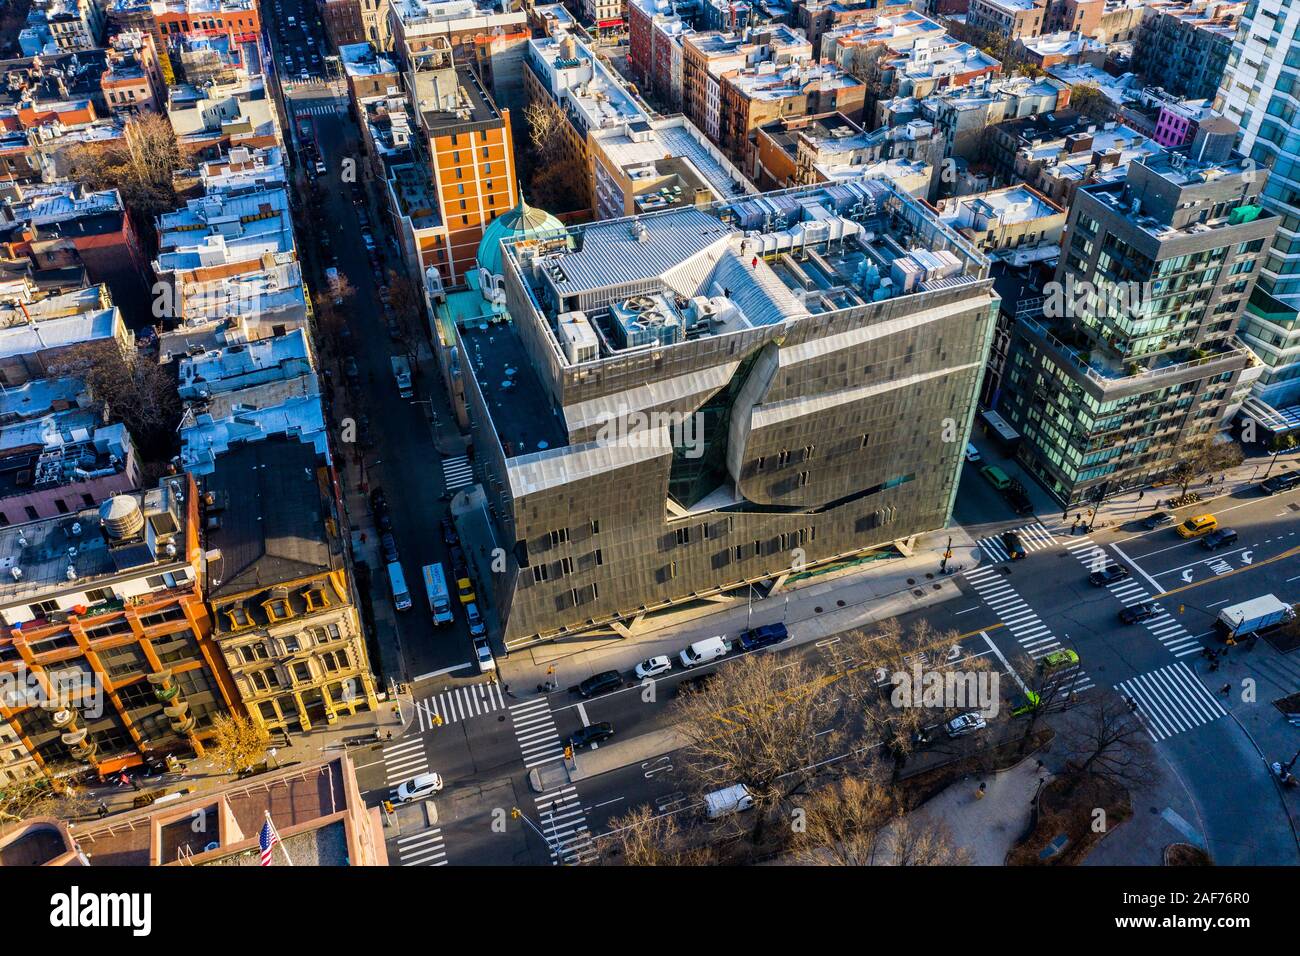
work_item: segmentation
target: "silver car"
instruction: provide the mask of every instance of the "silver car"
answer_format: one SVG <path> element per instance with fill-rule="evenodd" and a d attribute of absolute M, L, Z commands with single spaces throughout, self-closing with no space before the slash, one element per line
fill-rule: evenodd
<path fill-rule="evenodd" d="M 951 738 L 957 738 L 977 732 L 986 728 L 987 724 L 984 718 L 978 713 L 972 712 L 955 717 L 944 725 L 944 731 Z"/>

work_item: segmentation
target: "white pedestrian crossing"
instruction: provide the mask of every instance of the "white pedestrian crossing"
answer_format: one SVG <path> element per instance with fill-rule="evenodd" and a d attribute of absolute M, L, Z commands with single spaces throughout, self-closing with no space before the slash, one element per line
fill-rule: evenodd
<path fill-rule="evenodd" d="M 1056 538 L 1040 523 L 1036 522 L 1019 528 L 1011 529 L 1017 533 L 1026 552 L 1044 550 L 1056 545 Z M 1010 560 L 1010 556 L 999 534 L 978 539 L 977 544 L 990 559 L 996 562 L 1004 562 Z"/>
<path fill-rule="evenodd" d="M 446 489 L 451 491 L 474 483 L 473 471 L 466 456 L 459 456 L 451 458 L 443 459 L 442 464 Z"/>
<path fill-rule="evenodd" d="M 400 741 L 384 747 L 381 753 L 385 769 L 385 780 L 391 787 L 429 770 L 423 738 L 413 738 Z"/>
<path fill-rule="evenodd" d="M 564 747 L 553 719 L 548 700 L 543 697 L 512 706 L 510 713 L 516 739 L 520 747 L 526 770 L 563 758 Z"/>
<path fill-rule="evenodd" d="M 1142 623 L 1176 658 L 1199 652 L 1202 647 L 1200 640 L 1194 636 L 1157 602 L 1158 615 Z M 1066 547 L 1084 566 L 1089 572 L 1102 570 L 1114 563 L 1105 548 L 1084 537 Z M 1153 599 L 1151 593 L 1134 578 L 1128 577 L 1113 583 L 1106 588 L 1126 607 L 1130 607 Z"/>
<path fill-rule="evenodd" d="M 437 716 L 444 725 L 460 722 L 469 718 L 494 712 L 505 707 L 505 702 L 499 683 L 479 683 L 450 687 L 441 692 L 416 703 L 416 713 L 418 725 L 421 732 L 438 727 Z"/>
<path fill-rule="evenodd" d="M 982 566 L 963 573 L 968 581 L 1016 639 L 1031 658 L 1037 658 L 1061 647 L 1060 643 L 1048 628 L 1008 582 L 1003 573 L 995 568 Z"/>
<path fill-rule="evenodd" d="M 399 837 L 396 842 L 400 866 L 441 866 L 447 864 L 444 840 L 440 828 L 435 827 L 406 837 Z"/>
<path fill-rule="evenodd" d="M 1205 687 L 1186 663 L 1180 661 L 1163 668 L 1133 677 L 1116 685 L 1116 689 L 1137 703 L 1137 710 L 1153 740 L 1160 741 L 1213 721 L 1225 715 L 1226 711 L 1215 697 Z"/>
<path fill-rule="evenodd" d="M 551 857 L 555 864 L 574 865 L 596 861 L 599 855 L 587 825 L 583 808 L 575 787 L 571 785 L 536 798 L 540 826 L 551 849 Z"/>
<path fill-rule="evenodd" d="M 331 105 L 322 105 L 307 107 L 298 107 L 295 111 L 295 118 L 310 115 L 315 116 L 336 115 L 340 115 L 346 112 L 346 107 L 339 104 L 333 104 Z"/>

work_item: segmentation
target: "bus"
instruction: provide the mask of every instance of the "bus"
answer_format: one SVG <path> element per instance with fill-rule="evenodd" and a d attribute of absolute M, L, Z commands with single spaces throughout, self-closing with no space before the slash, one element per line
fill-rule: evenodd
<path fill-rule="evenodd" d="M 428 601 L 434 624 L 439 625 L 451 623 L 453 619 L 449 597 L 449 592 L 443 567 L 440 562 L 423 567 L 423 577 Z"/>
<path fill-rule="evenodd" d="M 400 611 L 410 609 L 412 605 L 411 598 L 404 577 L 403 571 L 399 562 L 392 562 L 387 565 L 387 571 L 395 608 Z"/>

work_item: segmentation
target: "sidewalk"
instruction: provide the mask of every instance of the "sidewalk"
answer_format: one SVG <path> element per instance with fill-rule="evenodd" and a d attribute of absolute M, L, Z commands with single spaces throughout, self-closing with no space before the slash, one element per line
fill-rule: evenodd
<path fill-rule="evenodd" d="M 744 596 L 722 598 L 710 607 L 695 606 L 663 614 L 626 639 L 608 635 L 565 642 L 541 644 L 519 650 L 498 663 L 503 680 L 520 700 L 537 694 L 537 685 L 549 679 L 563 690 L 596 673 L 612 669 L 626 671 L 647 658 L 660 655 L 674 656 L 691 642 L 719 634 L 733 638 L 746 628 L 782 621 L 791 629 L 791 646 L 824 640 L 843 632 L 962 596 L 953 575 L 938 574 L 950 533 L 953 540 L 951 566 L 971 569 L 980 563 L 981 551 L 959 526 L 921 538 L 910 556 L 885 559 L 861 569 L 847 570 L 801 581 L 750 603 Z"/>
<path fill-rule="evenodd" d="M 346 751 L 355 759 L 377 753 L 390 732 L 395 740 L 415 718 L 414 702 L 408 695 L 399 695 L 400 718 L 391 700 L 383 700 L 378 711 L 340 717 L 334 725 L 322 725 L 306 733 L 292 733 L 287 743 L 274 732 L 268 746 L 268 763 L 280 768 Z M 87 788 L 85 792 L 92 807 L 101 799 L 107 804 L 111 814 L 133 809 L 134 799 L 143 793 L 165 790 L 167 794 L 178 793 L 193 794 L 217 790 L 236 782 L 235 776 L 217 769 L 211 757 L 181 760 L 181 771 L 152 777 L 138 776 L 134 778 L 140 789 L 111 783 Z M 273 758 L 269 753 L 270 749 L 276 750 Z M 374 738 L 377 731 L 382 739 Z"/>
<path fill-rule="evenodd" d="M 1209 480 L 1200 480 L 1189 486 L 1188 491 L 1202 496 L 1199 502 L 1179 509 L 1179 518 L 1208 511 L 1210 503 L 1251 489 L 1262 481 L 1266 473 L 1273 476 L 1300 468 L 1300 450 L 1278 455 L 1269 473 L 1271 454 L 1248 458 L 1239 466 Z M 1164 509 L 1162 502 L 1180 495 L 1180 485 L 1166 483 L 1158 487 L 1150 486 L 1116 495 L 1103 503 L 1093 524 L 1093 530 L 1115 527 Z M 1069 534 L 1076 514 L 1081 515 L 1080 527 L 1088 522 L 1090 507 L 1075 505 L 1068 509 L 1069 519 L 1064 520 L 1065 508 L 1050 521 L 1045 515 L 1043 521 L 1052 532 Z"/>

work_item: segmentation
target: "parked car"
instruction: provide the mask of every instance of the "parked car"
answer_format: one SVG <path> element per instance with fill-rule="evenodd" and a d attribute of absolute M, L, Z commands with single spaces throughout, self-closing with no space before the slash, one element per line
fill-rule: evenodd
<path fill-rule="evenodd" d="M 580 748 L 605 741 L 614 735 L 614 729 L 611 722 L 598 722 L 581 728 L 569 737 L 569 745 L 576 750 Z"/>
<path fill-rule="evenodd" d="M 965 456 L 965 461 L 972 463 L 978 463 L 981 459 L 980 453 L 976 447 L 972 443 L 968 443 L 966 447 Z"/>
<path fill-rule="evenodd" d="M 1040 664 L 1044 673 L 1050 673 L 1079 665 L 1079 656 L 1074 650 L 1062 649 L 1048 654 L 1042 658 Z"/>
<path fill-rule="evenodd" d="M 738 640 L 741 650 L 750 651 L 774 645 L 787 640 L 790 636 L 788 629 L 784 623 L 777 622 L 741 632 Z"/>
<path fill-rule="evenodd" d="M 1023 485 L 1017 481 L 1013 481 L 1011 485 L 1003 491 L 1003 496 L 1016 515 L 1021 516 L 1033 513 L 1033 503 Z"/>
<path fill-rule="evenodd" d="M 1010 477 L 999 467 L 990 465 L 980 469 L 980 474 L 988 481 L 999 491 L 1003 491 L 1010 487 L 1011 483 Z"/>
<path fill-rule="evenodd" d="M 987 727 L 987 722 L 979 713 L 971 712 L 954 717 L 943 725 L 944 732 L 951 738 L 959 738 L 983 730 Z"/>
<path fill-rule="evenodd" d="M 715 670 L 687 677 L 678 682 L 675 688 L 675 694 L 680 695 L 684 693 L 701 691 L 709 685 L 716 677 Z"/>
<path fill-rule="evenodd" d="M 636 665 L 634 672 L 638 679 L 646 679 L 670 671 L 672 667 L 671 659 L 667 656 L 660 655 L 646 660 Z"/>
<path fill-rule="evenodd" d="M 444 517 L 440 522 L 440 527 L 444 543 L 450 546 L 458 544 L 459 539 L 453 521 L 448 517 Z"/>
<path fill-rule="evenodd" d="M 623 680 L 621 674 L 617 671 L 611 670 L 596 674 L 582 681 L 577 687 L 577 692 L 585 699 L 623 687 Z"/>
<path fill-rule="evenodd" d="M 1282 473 L 1265 479 L 1259 486 L 1261 491 L 1267 495 L 1271 495 L 1288 491 L 1300 486 L 1300 471 L 1290 473 Z"/>
<path fill-rule="evenodd" d="M 364 449 L 368 449 L 373 448 L 375 443 L 368 415 L 364 414 L 357 419 L 357 440 L 359 445 Z"/>
<path fill-rule="evenodd" d="M 1156 511 L 1146 517 L 1141 523 L 1146 529 L 1151 530 L 1173 523 L 1175 519 L 1174 515 L 1170 513 L 1162 511 Z"/>
<path fill-rule="evenodd" d="M 470 634 L 472 638 L 486 637 L 486 629 L 485 624 L 475 602 L 472 601 L 464 605 Z"/>
<path fill-rule="evenodd" d="M 1213 550 L 1236 543 L 1240 537 L 1235 530 L 1227 528 L 1218 528 L 1201 538 L 1201 545 L 1208 550 Z"/>
<path fill-rule="evenodd" d="M 400 802 L 408 803 L 425 798 L 439 792 L 443 789 L 443 781 L 439 774 L 431 772 L 418 775 L 410 780 L 406 781 L 399 785 L 397 794 Z"/>
<path fill-rule="evenodd" d="M 360 379 L 360 373 L 358 365 L 354 357 L 350 355 L 346 357 L 344 365 L 345 376 L 350 384 L 357 384 Z"/>
<path fill-rule="evenodd" d="M 496 670 L 496 664 L 486 637 L 476 637 L 473 641 L 473 646 L 479 670 L 483 673 Z M 473 624 L 471 620 L 471 634 L 473 634 Z M 480 628 L 482 624 L 480 617 L 479 622 Z M 477 608 L 474 612 L 477 616 Z"/>
<path fill-rule="evenodd" d="M 399 560 L 397 546 L 393 534 L 389 533 L 385 533 L 381 535 L 381 546 L 385 561 L 385 563 L 391 563 Z"/>
<path fill-rule="evenodd" d="M 1014 531 L 1008 531 L 1003 533 L 1000 537 L 1001 542 L 1011 560 L 1016 560 L 1025 558 L 1027 553 L 1020 535 Z"/>
<path fill-rule="evenodd" d="M 1203 536 L 1217 529 L 1217 518 L 1213 515 L 1205 514 L 1191 517 L 1178 526 L 1177 531 L 1181 537 L 1190 539 Z"/>
<path fill-rule="evenodd" d="M 1158 615 L 1159 611 L 1154 603 L 1150 601 L 1143 601 L 1124 608 L 1119 612 L 1120 621 L 1124 624 L 1132 624 L 1148 620 Z"/>
<path fill-rule="evenodd" d="M 376 512 L 387 509 L 388 505 L 388 501 L 386 493 L 382 487 L 376 486 L 370 491 L 370 500 L 372 511 Z"/>
<path fill-rule="evenodd" d="M 1106 586 L 1129 577 L 1130 573 L 1127 567 L 1119 564 L 1112 564 L 1103 569 L 1089 574 L 1089 582 L 1096 586 Z"/>
<path fill-rule="evenodd" d="M 461 603 L 467 605 L 475 601 L 476 597 L 473 583 L 471 578 L 467 575 L 458 575 L 457 585 L 459 596 Z"/>

